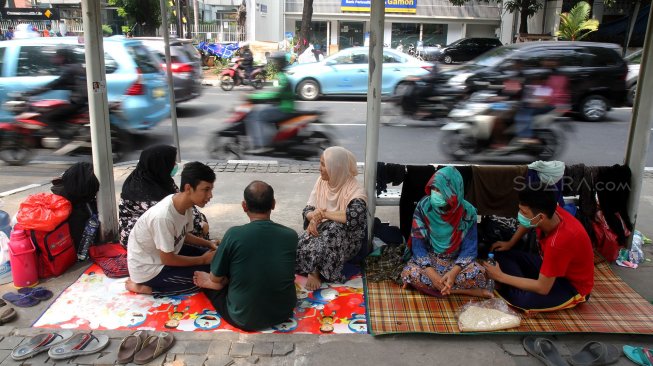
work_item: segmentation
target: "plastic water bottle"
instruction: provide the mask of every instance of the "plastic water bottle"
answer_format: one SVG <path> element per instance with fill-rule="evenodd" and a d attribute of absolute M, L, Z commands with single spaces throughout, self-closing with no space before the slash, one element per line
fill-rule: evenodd
<path fill-rule="evenodd" d="M 96 234 L 100 224 L 97 214 L 93 214 L 87 221 L 84 231 L 81 238 L 78 253 L 78 261 L 85 261 L 88 257 L 88 251 L 94 240 L 95 240 Z"/>
<path fill-rule="evenodd" d="M 7 236 L 9 238 L 11 234 L 11 230 L 12 230 L 10 217 L 8 213 L 2 210 L 0 210 L 0 231 L 4 232 Z"/>
<path fill-rule="evenodd" d="M 487 282 L 487 286 L 486 289 L 492 293 L 494 292 L 495 287 L 495 283 L 493 279 L 488 278 L 486 284 Z M 490 265 L 495 266 L 496 262 L 494 258 L 494 253 L 490 252 L 488 255 L 487 263 Z"/>

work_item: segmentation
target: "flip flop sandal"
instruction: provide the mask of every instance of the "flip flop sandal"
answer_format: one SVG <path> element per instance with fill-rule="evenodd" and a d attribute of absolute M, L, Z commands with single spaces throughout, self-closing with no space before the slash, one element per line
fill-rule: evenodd
<path fill-rule="evenodd" d="M 21 307 L 32 307 L 38 304 L 41 301 L 28 295 L 19 294 L 10 292 L 3 295 L 2 298 L 16 306 Z"/>
<path fill-rule="evenodd" d="M 34 356 L 44 351 L 48 350 L 52 347 L 69 339 L 73 335 L 72 331 L 66 330 L 61 330 L 61 331 L 39 334 L 32 337 L 26 342 L 15 347 L 12 351 L 11 355 L 12 359 L 17 361 L 26 359 Z"/>
<path fill-rule="evenodd" d="M 136 353 L 141 350 L 144 344 L 148 337 L 147 331 L 141 331 L 137 331 L 126 337 L 122 341 L 119 347 L 117 358 L 117 362 L 120 364 L 126 364 L 132 362 Z"/>
<path fill-rule="evenodd" d="M 133 363 L 140 365 L 147 364 L 168 351 L 174 345 L 174 338 L 172 334 L 166 332 L 162 332 L 157 335 L 149 336 L 146 340 L 141 350 L 134 355 Z"/>
<path fill-rule="evenodd" d="M 22 288 L 18 290 L 18 293 L 21 294 L 30 296 L 40 301 L 44 301 L 48 300 L 53 297 L 53 292 L 43 287 L 30 288 L 28 287 L 26 288 Z"/>
<path fill-rule="evenodd" d="M 0 299 L 0 307 L 3 307 L 7 304 L 4 300 Z"/>
<path fill-rule="evenodd" d="M 544 338 L 526 337 L 523 341 L 523 347 L 528 353 L 535 357 L 548 366 L 567 366 L 568 364 L 561 356 L 556 346 L 551 340 Z"/>
<path fill-rule="evenodd" d="M 571 356 L 568 360 L 570 364 L 577 366 L 595 366 L 606 365 L 614 363 L 620 358 L 620 351 L 613 345 L 595 341 L 590 341 L 584 345 L 579 352 Z"/>
<path fill-rule="evenodd" d="M 77 333 L 66 341 L 51 348 L 48 352 L 49 358 L 57 360 L 71 358 L 76 356 L 92 354 L 100 351 L 108 345 L 109 341 L 109 337 L 105 335 L 94 335 L 90 333 Z"/>
<path fill-rule="evenodd" d="M 623 345 L 623 351 L 627 358 L 636 364 L 642 366 L 653 366 L 653 350 L 641 347 L 635 347 L 627 345 Z"/>
<path fill-rule="evenodd" d="M 17 317 L 17 313 L 14 308 L 9 307 L 7 307 L 0 311 L 0 325 L 3 325 L 12 321 Z"/>

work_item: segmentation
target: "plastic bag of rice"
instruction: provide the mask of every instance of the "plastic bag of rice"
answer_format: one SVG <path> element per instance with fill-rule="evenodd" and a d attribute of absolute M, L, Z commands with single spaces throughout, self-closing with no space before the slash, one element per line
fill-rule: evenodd
<path fill-rule="evenodd" d="M 520 317 L 512 310 L 504 300 L 500 299 L 491 299 L 481 302 L 470 302 L 464 305 L 458 315 L 458 324 L 461 332 L 470 332 L 493 331 L 518 327 L 521 321 Z"/>

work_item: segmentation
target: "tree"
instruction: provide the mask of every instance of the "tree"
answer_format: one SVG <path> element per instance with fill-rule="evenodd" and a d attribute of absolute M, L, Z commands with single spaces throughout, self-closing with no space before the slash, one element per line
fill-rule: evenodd
<path fill-rule="evenodd" d="M 142 31 L 142 35 L 151 36 L 156 35 L 156 29 L 160 26 L 161 22 L 160 4 L 159 0 L 108 0 L 109 5 L 118 7 L 118 14 L 132 24 L 138 24 Z"/>
<path fill-rule="evenodd" d="M 528 33 L 528 18 L 530 18 L 543 8 L 544 4 L 542 0 L 507 0 L 502 2 L 501 0 L 485 0 L 483 1 L 490 2 L 504 3 L 505 7 L 511 14 L 517 12 L 520 14 L 520 22 L 519 33 Z M 449 0 L 453 4 L 459 6 L 465 5 L 470 0 Z"/>
<path fill-rule="evenodd" d="M 299 55 L 308 47 L 309 39 L 309 34 L 311 29 L 313 9 L 313 0 L 304 0 L 302 19 L 300 30 L 299 39 L 299 46 L 297 52 Z"/>
<path fill-rule="evenodd" d="M 247 1 L 243 0 L 237 11 L 237 19 L 238 35 L 240 40 L 245 40 L 246 38 L 246 33 L 247 9 L 246 2 Z"/>
<path fill-rule="evenodd" d="M 580 1 L 567 13 L 562 13 L 560 16 L 560 25 L 559 30 L 556 35 L 561 38 L 566 40 L 577 41 L 581 40 L 598 29 L 599 21 L 595 19 L 589 19 L 591 8 L 589 4 L 584 1 Z"/>

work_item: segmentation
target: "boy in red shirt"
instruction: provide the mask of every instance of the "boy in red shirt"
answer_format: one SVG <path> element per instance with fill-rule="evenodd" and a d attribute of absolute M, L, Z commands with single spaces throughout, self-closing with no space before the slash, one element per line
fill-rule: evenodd
<path fill-rule="evenodd" d="M 496 292 L 512 305 L 527 311 L 553 311 L 572 307 L 588 300 L 594 283 L 594 270 L 593 249 L 589 237 L 581 223 L 557 204 L 554 189 L 542 184 L 535 187 L 528 186 L 519 193 L 519 209 L 518 220 L 523 228 L 535 228 L 539 242 L 540 254 L 534 254 L 510 249 L 517 241 L 517 235 L 509 242 L 497 242 L 490 249 L 495 250 L 496 266 L 485 264 L 489 277 L 502 284 Z"/>

